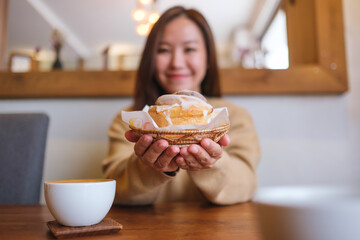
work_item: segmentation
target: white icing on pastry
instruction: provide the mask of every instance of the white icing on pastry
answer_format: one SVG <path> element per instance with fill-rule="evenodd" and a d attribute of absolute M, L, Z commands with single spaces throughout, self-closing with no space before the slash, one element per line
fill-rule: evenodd
<path fill-rule="evenodd" d="M 166 111 L 176 106 L 181 106 L 178 104 L 174 104 L 172 105 L 157 105 L 156 108 L 157 113 L 161 112 Z"/>
<path fill-rule="evenodd" d="M 206 117 L 207 116 L 209 111 L 205 110 L 203 110 L 203 116 Z"/>
<path fill-rule="evenodd" d="M 169 126 L 172 126 L 173 124 L 170 117 L 170 112 L 166 112 L 165 114 L 165 118 L 168 123 Z"/>
<path fill-rule="evenodd" d="M 206 102 L 207 102 L 206 98 L 201 94 L 195 91 L 189 90 L 183 90 L 179 91 L 173 94 L 180 95 L 184 95 L 196 97 Z"/>
<path fill-rule="evenodd" d="M 207 108 L 212 108 L 212 106 L 208 104 L 204 101 L 197 97 L 182 95 L 167 94 L 159 97 L 156 102 L 156 105 L 161 106 L 168 105 L 172 106 L 176 104 L 180 105 L 185 112 L 188 109 L 192 106 L 203 106 Z"/>

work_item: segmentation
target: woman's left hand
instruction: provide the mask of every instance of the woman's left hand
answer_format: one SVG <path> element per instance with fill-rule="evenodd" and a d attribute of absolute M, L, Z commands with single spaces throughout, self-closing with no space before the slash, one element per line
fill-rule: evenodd
<path fill-rule="evenodd" d="M 194 144 L 188 147 L 181 148 L 179 157 L 178 155 L 175 160 L 177 164 L 180 168 L 193 171 L 210 168 L 221 158 L 223 151 L 223 146 L 229 145 L 230 139 L 227 134 L 220 139 L 218 143 L 215 142 L 208 138 L 204 139 L 200 142 L 200 145 Z"/>

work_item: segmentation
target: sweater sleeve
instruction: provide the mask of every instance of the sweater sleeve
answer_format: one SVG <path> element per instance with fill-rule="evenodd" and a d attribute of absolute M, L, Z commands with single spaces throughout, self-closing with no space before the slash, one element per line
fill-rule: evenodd
<path fill-rule="evenodd" d="M 210 202 L 221 205 L 238 203 L 247 201 L 251 199 L 257 186 L 256 173 L 255 174 L 256 166 L 260 158 L 260 149 L 256 132 L 251 118 L 246 110 L 221 100 L 220 104 L 227 105 L 229 112 L 229 116 L 231 124 L 229 135 L 231 141 L 230 145 L 224 148 L 223 155 L 215 164 L 212 168 L 199 171 L 190 171 L 189 173 L 195 184 L 203 194 Z"/>
<path fill-rule="evenodd" d="M 173 178 L 163 173 L 155 170 L 145 165 L 134 153 L 134 143 L 128 142 L 124 135 L 129 128 L 121 119 L 121 114 L 118 114 L 111 125 L 108 132 L 109 140 L 109 149 L 107 157 L 102 162 L 104 177 L 114 179 L 116 180 L 116 190 L 115 203 L 119 204 L 134 205 L 140 205 L 151 204 L 155 201 L 161 185 Z"/>

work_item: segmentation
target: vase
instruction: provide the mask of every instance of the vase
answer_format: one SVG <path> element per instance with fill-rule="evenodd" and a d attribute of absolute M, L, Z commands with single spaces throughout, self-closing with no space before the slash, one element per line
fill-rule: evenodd
<path fill-rule="evenodd" d="M 60 49 L 56 49 L 56 54 L 55 61 L 54 61 L 52 66 L 52 70 L 59 70 L 63 69 L 63 65 L 61 60 L 60 57 Z"/>

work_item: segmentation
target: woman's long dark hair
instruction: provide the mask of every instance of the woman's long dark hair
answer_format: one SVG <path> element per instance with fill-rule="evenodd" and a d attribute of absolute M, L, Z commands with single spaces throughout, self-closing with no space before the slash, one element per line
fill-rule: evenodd
<path fill-rule="evenodd" d="M 215 45 L 214 39 L 210 28 L 206 20 L 201 13 L 193 9 L 186 9 L 180 6 L 176 6 L 169 9 L 160 16 L 159 20 L 154 25 L 147 39 L 142 55 L 137 74 L 134 99 L 134 110 L 141 110 L 146 105 L 153 105 L 158 97 L 161 95 L 166 94 L 165 90 L 160 86 L 156 78 L 155 67 L 156 57 L 158 46 L 166 25 L 177 17 L 184 16 L 191 20 L 200 28 L 204 38 L 206 46 L 208 62 L 207 64 L 208 68 L 204 78 L 201 84 L 201 93 L 206 96 L 219 97 L 221 96 L 219 77 L 219 73 L 217 63 Z"/>

